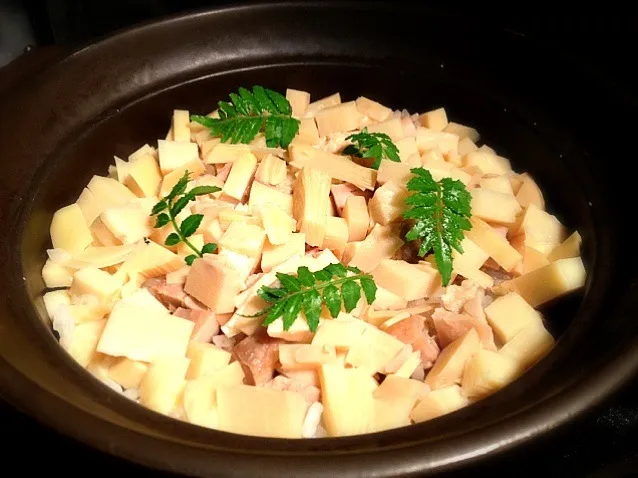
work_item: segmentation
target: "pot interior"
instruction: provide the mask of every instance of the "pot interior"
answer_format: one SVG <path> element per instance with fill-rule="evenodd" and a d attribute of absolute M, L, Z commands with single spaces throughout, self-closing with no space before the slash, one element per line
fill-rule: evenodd
<path fill-rule="evenodd" d="M 521 442 L 566 420 L 619 385 L 638 360 L 634 355 L 622 368 L 617 360 L 637 334 L 635 294 L 628 293 L 636 275 L 622 251 L 631 246 L 620 211 L 630 195 L 630 177 L 614 178 L 608 166 L 614 146 L 603 136 L 613 130 L 600 126 L 594 135 L 581 104 L 584 92 L 604 92 L 585 85 L 582 74 L 525 40 L 456 18 L 458 36 L 449 36 L 450 17 L 432 12 L 432 28 L 415 30 L 422 20 L 387 11 L 388 33 L 382 39 L 374 26 L 380 12 L 362 10 L 353 16 L 349 5 L 350 29 L 339 27 L 344 11 L 337 6 L 320 10 L 298 4 L 295 8 L 264 7 L 190 16 L 121 36 L 79 53 L 44 73 L 7 104 L 17 121 L 0 123 L 0 139 L 7 140 L 36 128 L 40 132 L 32 148 L 22 143 L 6 153 L 17 173 L 11 180 L 21 207 L 5 233 L 7 240 L 5 278 L 9 286 L 2 322 L 14 335 L 3 344 L 4 382 L 13 382 L 12 401 L 57 428 L 102 449 L 155 467 L 209 476 L 252 469 L 252 475 L 298 476 L 302 463 L 310 477 L 328 469 L 345 476 L 356 476 L 365 464 L 382 477 L 450 466 Z M 76 199 L 93 174 L 105 175 L 114 155 L 125 157 L 140 146 L 164 137 L 174 108 L 205 115 L 240 86 L 260 85 L 280 91 L 288 87 L 310 91 L 314 100 L 339 91 L 345 101 L 363 95 L 394 108 L 418 113 L 444 105 L 451 120 L 478 128 L 482 141 L 510 160 L 516 172 L 528 171 L 543 190 L 548 208 L 567 228 L 581 232 L 588 279 L 585 289 L 543 309 L 549 330 L 560 339 L 552 352 L 517 381 L 492 396 L 458 412 L 418 425 L 367 436 L 296 441 L 245 437 L 199 428 L 158 415 L 117 395 L 82 370 L 57 345 L 45 319 L 41 273 L 49 243 L 49 225 L 54 211 Z"/>

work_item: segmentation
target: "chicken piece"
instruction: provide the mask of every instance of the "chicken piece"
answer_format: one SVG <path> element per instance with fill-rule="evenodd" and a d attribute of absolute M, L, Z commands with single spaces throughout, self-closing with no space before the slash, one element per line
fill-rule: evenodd
<path fill-rule="evenodd" d="M 421 357 L 422 363 L 425 368 L 430 368 L 440 353 L 440 350 L 435 340 L 430 336 L 425 328 L 424 318 L 419 315 L 412 315 L 409 317 L 399 321 L 389 326 L 386 330 L 387 333 L 393 336 L 402 342 L 412 346 L 413 350 L 421 352 Z"/>
<path fill-rule="evenodd" d="M 492 329 L 486 321 L 482 321 L 475 317 L 467 314 L 459 314 L 445 310 L 444 308 L 437 308 L 432 315 L 432 319 L 435 327 L 439 343 L 443 348 L 460 337 L 473 328 L 477 331 L 482 344 L 485 349 L 493 351 L 497 351 L 494 341 L 494 337 Z"/>
<path fill-rule="evenodd" d="M 271 388 L 277 390 L 284 390 L 301 393 L 304 397 L 309 406 L 316 402 L 319 401 L 321 392 L 320 389 L 312 385 L 305 384 L 296 380 L 290 378 L 283 375 L 279 375 L 262 385 L 265 388 Z"/>
<path fill-rule="evenodd" d="M 452 285 L 448 286 L 445 293 L 441 297 L 441 301 L 445 309 L 451 312 L 458 313 L 466 303 L 476 297 L 479 289 L 477 284 L 470 280 L 464 280 L 460 286 L 456 285 Z"/>
<path fill-rule="evenodd" d="M 223 334 L 219 334 L 212 338 L 212 343 L 219 348 L 228 352 L 232 352 L 236 342 L 234 338 L 230 338 Z M 219 314 L 222 315 L 228 315 L 226 314 Z"/>
<path fill-rule="evenodd" d="M 262 329 L 253 335 L 249 336 L 234 346 L 232 351 L 233 355 L 241 365 L 246 376 L 248 383 L 254 385 L 262 385 L 269 381 L 273 378 L 275 370 L 279 360 L 279 347 L 284 341 L 280 339 L 273 338 L 266 334 L 266 330 Z"/>
<path fill-rule="evenodd" d="M 149 287 L 149 291 L 164 305 L 169 309 L 173 309 L 181 307 L 187 308 L 185 301 L 187 295 L 182 284 L 172 283 L 174 284 L 166 284 L 165 282 L 155 286 Z"/>
<path fill-rule="evenodd" d="M 483 308 L 490 304 L 493 299 L 485 297 L 485 290 L 479 289 L 474 297 L 466 302 L 463 306 L 463 311 L 472 316 L 483 322 L 487 322 L 486 316 Z"/>

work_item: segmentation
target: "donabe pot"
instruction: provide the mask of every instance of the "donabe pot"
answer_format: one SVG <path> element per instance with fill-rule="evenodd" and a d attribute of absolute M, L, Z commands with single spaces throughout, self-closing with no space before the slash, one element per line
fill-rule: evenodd
<path fill-rule="evenodd" d="M 260 5 L 191 14 L 131 29 L 82 49 L 29 77 L 15 90 L 0 99 L 0 222 L 1 226 L 0 383 L 2 395 L 15 406 L 61 432 L 100 449 L 152 467 L 198 476 L 408 476 L 465 465 L 488 455 L 500 453 L 544 433 L 600 401 L 630 377 L 638 366 L 636 261 L 625 220 L 632 191 L 631 178 L 610 166 L 624 153 L 622 142 L 611 141 L 617 122 L 592 123 L 588 108 L 592 101 L 611 119 L 637 112 L 635 99 L 608 85 L 582 65 L 556 55 L 553 49 L 524 37 L 437 10 L 408 11 L 379 5 L 341 4 L 303 4 Z M 142 144 L 164 137 L 173 108 L 206 114 L 232 90 L 257 84 L 282 91 L 287 87 L 310 91 L 315 99 L 339 91 L 347 100 L 365 95 L 390 106 L 420 112 L 444 105 L 453 120 L 477 127 L 484 141 L 511 160 L 516 171 L 530 171 L 545 193 L 549 208 L 571 229 L 579 229 L 584 239 L 583 254 L 589 276 L 585 289 L 545 309 L 549 328 L 560 339 L 552 352 L 516 382 L 492 396 L 458 412 L 418 425 L 376 434 L 335 439 L 285 440 L 248 437 L 200 428 L 153 413 L 111 391 L 78 366 L 57 344 L 45 318 L 41 272 L 49 245 L 49 224 L 54 210 L 75 200 L 93 174 L 105 174 L 114 154 L 125 157 Z"/>

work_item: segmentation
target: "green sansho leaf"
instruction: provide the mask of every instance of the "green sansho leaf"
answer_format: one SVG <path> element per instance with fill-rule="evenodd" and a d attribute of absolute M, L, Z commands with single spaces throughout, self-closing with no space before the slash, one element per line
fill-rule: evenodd
<path fill-rule="evenodd" d="M 151 216 L 156 216 L 155 228 L 160 228 L 170 224 L 176 230 L 165 239 L 165 245 L 172 246 L 183 243 L 195 253 L 185 257 L 185 262 L 191 266 L 195 259 L 208 253 L 212 253 L 217 249 L 217 245 L 213 243 L 204 244 L 200 252 L 187 238 L 192 236 L 200 226 L 204 216 L 200 214 L 194 214 L 187 217 L 178 225 L 177 217 L 191 201 L 195 200 L 197 196 L 215 193 L 222 190 L 215 186 L 197 186 L 186 192 L 190 176 L 190 172 L 186 171 L 168 194 L 152 208 Z"/>
<path fill-rule="evenodd" d="M 199 227 L 204 217 L 202 214 L 193 214 L 182 221 L 181 226 L 181 232 L 183 237 L 189 237 L 193 235 Z"/>
<path fill-rule="evenodd" d="M 371 275 L 362 273 L 358 268 L 347 268 L 341 264 L 331 264 L 314 273 L 304 266 L 298 268 L 296 275 L 277 273 L 276 276 L 280 283 L 280 287 L 263 286 L 258 289 L 257 294 L 270 305 L 255 314 L 246 317 L 257 317 L 266 316 L 263 325 L 267 326 L 282 316 L 284 330 L 289 330 L 301 312 L 304 316 L 311 331 L 316 331 L 320 321 L 322 304 L 326 305 L 332 317 L 336 318 L 343 308 L 348 313 L 355 308 L 363 292 L 369 304 L 375 300 L 377 287 Z"/>
<path fill-rule="evenodd" d="M 361 296 L 361 288 L 358 284 L 353 281 L 349 280 L 342 284 L 341 292 L 345 311 L 349 313 L 355 308 Z"/>
<path fill-rule="evenodd" d="M 202 255 L 205 254 L 210 254 L 216 251 L 217 249 L 217 244 L 213 243 L 208 243 L 204 245 L 201 251 Z"/>
<path fill-rule="evenodd" d="M 324 288 L 323 293 L 323 300 L 327 307 L 332 317 L 338 316 L 341 306 L 342 296 L 340 291 L 335 285 L 329 284 Z"/>
<path fill-rule="evenodd" d="M 156 228 L 160 228 L 166 225 L 170 222 L 170 219 L 168 215 L 164 213 L 160 213 L 156 218 L 156 222 L 154 226 Z"/>
<path fill-rule="evenodd" d="M 469 220 L 471 213 L 471 195 L 460 181 L 449 178 L 444 178 L 438 182 L 434 180 L 430 172 L 423 168 L 414 168 L 410 170 L 413 175 L 407 184 L 407 188 L 411 195 L 404 201 L 409 208 L 403 215 L 405 219 L 414 220 L 414 224 L 405 237 L 407 241 L 422 240 L 418 254 L 423 258 L 428 252 L 433 251 L 438 270 L 441 274 L 444 287 L 449 284 L 452 272 L 452 250 L 463 252 L 461 242 L 464 237 L 463 231 L 470 230 L 472 226 Z"/>
<path fill-rule="evenodd" d="M 180 236 L 176 233 L 172 233 L 166 238 L 165 243 L 165 245 L 169 246 L 173 246 L 179 244 L 182 240 Z"/>
<path fill-rule="evenodd" d="M 292 117 L 292 109 L 287 99 L 278 92 L 258 86 L 253 86 L 252 92 L 245 88 L 239 88 L 238 93 L 230 93 L 230 102 L 220 101 L 218 110 L 219 118 L 211 118 L 206 116 L 192 115 L 190 119 L 210 129 L 212 135 L 220 137 L 222 142 L 241 143 L 250 143 L 261 130 L 265 134 L 267 146 L 287 148 L 299 129 L 300 121 Z"/>
<path fill-rule="evenodd" d="M 399 151 L 397 147 L 388 135 L 383 133 L 369 133 L 366 127 L 360 133 L 349 135 L 346 139 L 353 143 L 345 148 L 343 151 L 344 154 L 358 156 L 362 158 L 372 158 L 374 161 L 371 167 L 378 170 L 382 159 L 387 159 L 396 162 L 400 162 Z"/>
<path fill-rule="evenodd" d="M 196 197 L 196 196 L 212 194 L 221 191 L 222 189 L 216 186 L 210 186 L 205 185 L 201 186 L 197 186 L 190 190 L 188 194 L 192 197 Z"/>

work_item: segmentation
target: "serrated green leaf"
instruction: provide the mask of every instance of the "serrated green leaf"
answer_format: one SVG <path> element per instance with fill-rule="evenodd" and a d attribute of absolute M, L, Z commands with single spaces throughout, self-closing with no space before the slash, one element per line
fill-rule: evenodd
<path fill-rule="evenodd" d="M 386 159 L 397 162 L 400 161 L 399 153 L 398 149 L 389 136 L 383 133 L 369 133 L 366 127 L 361 132 L 350 135 L 345 139 L 354 143 L 346 147 L 343 152 L 349 155 L 355 155 L 364 158 L 370 158 L 374 160 L 371 166 L 374 169 L 378 169 L 382 159 Z"/>
<path fill-rule="evenodd" d="M 323 300 L 327 307 L 332 317 L 335 318 L 337 317 L 341 309 L 341 292 L 336 286 L 331 284 L 323 289 Z"/>
<path fill-rule="evenodd" d="M 212 194 L 221 191 L 221 188 L 216 186 L 204 185 L 202 186 L 197 186 L 192 189 L 188 192 L 189 196 L 194 197 L 204 195 Z"/>
<path fill-rule="evenodd" d="M 321 269 L 321 270 L 314 272 L 313 274 L 316 279 L 323 282 L 328 281 L 332 278 L 332 274 L 325 269 Z"/>
<path fill-rule="evenodd" d="M 279 93 L 273 90 L 265 89 L 265 92 L 270 100 L 274 103 L 278 113 L 286 115 L 290 115 L 292 112 L 291 105 L 285 97 Z"/>
<path fill-rule="evenodd" d="M 419 254 L 422 258 L 432 249 L 437 267 L 442 277 L 442 282 L 445 287 L 449 284 L 453 268 L 452 255 L 452 249 L 461 250 L 461 242 L 464 237 L 464 232 L 471 229 L 469 218 L 471 214 L 471 195 L 460 181 L 444 178 L 440 181 L 435 181 L 429 171 L 423 168 L 411 168 L 412 176 L 406 186 L 411 195 L 404 201 L 409 208 L 402 217 L 416 221 L 404 238 L 409 241 L 420 239 Z"/>
<path fill-rule="evenodd" d="M 165 245 L 169 246 L 173 246 L 179 244 L 181 241 L 181 239 L 177 233 L 172 233 L 166 238 L 165 243 Z"/>
<path fill-rule="evenodd" d="M 310 331 L 315 332 L 320 322 L 321 306 L 322 303 L 320 293 L 316 290 L 313 289 L 303 294 L 303 302 L 302 306 Z"/>
<path fill-rule="evenodd" d="M 201 224 L 204 216 L 201 214 L 193 214 L 182 221 L 180 228 L 183 237 L 189 237 L 194 234 Z"/>
<path fill-rule="evenodd" d="M 176 200 L 175 202 L 171 208 L 171 214 L 175 217 L 180 214 L 181 211 L 187 206 L 190 201 L 194 200 L 194 197 L 191 197 L 187 195 L 185 195 Z"/>
<path fill-rule="evenodd" d="M 230 102 L 219 102 L 219 118 L 210 118 L 193 115 L 192 119 L 208 127 L 212 135 L 221 137 L 221 142 L 248 143 L 253 140 L 260 130 L 265 129 L 266 142 L 269 147 L 287 147 L 298 131 L 300 121 L 291 117 L 291 106 L 284 96 L 272 90 L 267 90 L 260 86 L 254 86 L 252 92 L 244 88 L 238 88 L 238 94 L 230 93 Z"/>
<path fill-rule="evenodd" d="M 266 93 L 265 89 L 261 86 L 255 85 L 257 86 L 253 86 L 253 94 L 257 100 L 262 111 L 266 111 L 271 114 L 275 114 L 278 113 L 276 106 L 270 99 Z"/>
<path fill-rule="evenodd" d="M 347 274 L 347 269 L 343 264 L 339 263 L 333 263 L 335 264 L 330 264 L 323 269 L 327 271 L 334 276 L 341 277 L 345 277 Z"/>
<path fill-rule="evenodd" d="M 201 254 L 210 254 L 216 251 L 218 246 L 214 243 L 207 243 L 202 247 Z"/>
<path fill-rule="evenodd" d="M 198 115 L 190 115 L 190 121 L 198 123 L 208 128 L 212 128 L 215 123 L 214 119 L 210 117 L 206 116 Z"/>
<path fill-rule="evenodd" d="M 302 306 L 302 295 L 294 295 L 289 298 L 286 302 L 284 309 L 283 318 L 283 326 L 284 330 L 289 330 L 296 320 L 301 310 Z"/>
<path fill-rule="evenodd" d="M 371 305 L 376 298 L 377 286 L 373 279 L 368 277 L 364 277 L 360 279 L 360 283 L 362 288 L 368 304 Z"/>
<path fill-rule="evenodd" d="M 267 302 L 276 302 L 287 295 L 286 289 L 267 287 L 269 286 L 263 286 L 258 289 L 257 294 L 262 299 Z"/>
<path fill-rule="evenodd" d="M 156 228 L 160 228 L 166 225 L 170 222 L 170 219 L 168 215 L 164 213 L 162 213 L 157 216 L 155 225 L 153 226 Z"/>
<path fill-rule="evenodd" d="M 154 206 L 151 212 L 151 215 L 156 215 L 163 211 L 167 209 L 168 205 L 166 201 L 167 200 L 162 199 L 156 204 Z"/>
<path fill-rule="evenodd" d="M 350 272 L 352 272 L 356 274 L 361 274 L 362 272 L 358 267 L 352 266 L 348 266 L 347 269 Z"/>
<path fill-rule="evenodd" d="M 193 263 L 196 258 L 197 260 L 197 256 L 194 254 L 193 254 L 186 256 L 184 259 L 187 265 L 191 266 Z"/>
<path fill-rule="evenodd" d="M 345 311 L 349 313 L 355 308 L 361 296 L 361 289 L 359 285 L 353 280 L 347 280 L 342 284 L 341 288 L 341 292 Z"/>
<path fill-rule="evenodd" d="M 315 284 L 315 277 L 306 266 L 299 267 L 297 272 L 297 276 L 299 280 L 303 286 L 310 287 Z"/>
<path fill-rule="evenodd" d="M 178 181 L 167 196 L 166 195 L 165 200 L 169 202 L 178 196 L 184 193 L 186 189 L 189 179 L 190 173 L 186 170 L 184 174 Z"/>
<path fill-rule="evenodd" d="M 291 292 L 297 292 L 301 290 L 301 284 L 300 280 L 296 277 L 288 274 L 280 273 L 276 273 L 276 278 L 281 282 L 282 287 Z"/>
<path fill-rule="evenodd" d="M 268 310 L 266 318 L 263 323 L 264 326 L 267 326 L 272 323 L 282 315 L 287 301 L 281 301 L 276 303 Z"/>

